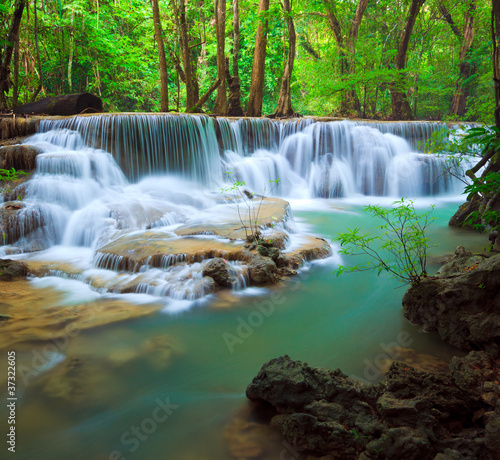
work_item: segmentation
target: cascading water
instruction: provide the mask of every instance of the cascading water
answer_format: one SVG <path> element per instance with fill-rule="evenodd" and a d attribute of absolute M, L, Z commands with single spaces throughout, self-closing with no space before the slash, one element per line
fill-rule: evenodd
<path fill-rule="evenodd" d="M 73 251 L 80 255 L 70 274 L 54 265 L 47 273 L 79 279 L 104 292 L 132 292 L 192 300 L 204 295 L 211 290 L 202 274 L 204 256 L 197 256 L 192 260 L 182 251 L 164 255 L 149 254 L 143 261 L 129 258 L 127 249 L 120 249 L 121 241 L 148 246 L 152 240 L 178 241 L 180 237 L 175 230 L 183 225 L 189 229 L 208 225 L 189 238 L 219 238 L 210 228 L 228 219 L 226 199 L 220 192 L 229 171 L 231 180 L 243 180 L 253 192 L 293 198 L 334 198 L 361 195 L 407 197 L 453 193 L 454 181 L 441 173 L 442 159 L 414 151 L 406 140 L 393 133 L 405 134 L 413 141 L 426 139 L 439 124 L 374 124 L 347 122 L 316 122 L 310 118 L 291 121 L 213 119 L 205 116 L 155 115 L 103 115 L 41 121 L 40 132 L 26 141 L 43 151 L 38 157 L 36 174 L 23 186 L 25 195 L 20 211 L 5 219 L 10 229 L 4 235 L 5 254 L 10 254 L 47 250 L 24 258 L 65 262 Z M 232 289 L 244 289 L 247 285 L 246 265 L 240 262 L 231 262 Z M 284 248 L 290 250 L 297 238 L 289 238 L 293 228 L 284 221 L 277 223 Z M 116 254 L 100 250 L 110 243 L 117 244 Z M 233 221 L 241 220 L 240 207 L 237 213 L 233 210 Z"/>

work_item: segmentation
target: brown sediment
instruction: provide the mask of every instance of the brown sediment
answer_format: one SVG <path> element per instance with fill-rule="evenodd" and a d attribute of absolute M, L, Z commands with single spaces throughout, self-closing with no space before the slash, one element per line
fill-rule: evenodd
<path fill-rule="evenodd" d="M 149 315 L 159 310 L 162 306 L 157 304 L 135 305 L 122 300 L 110 299 L 98 299 L 93 301 L 71 305 L 62 305 L 63 294 L 51 288 L 38 289 L 34 287 L 26 280 L 6 282 L 0 282 L 0 293 L 2 300 L 0 304 L 0 314 L 5 317 L 0 323 L 0 349 L 6 349 L 15 344 L 45 341 L 50 341 L 78 334 L 78 331 L 106 325 L 119 321 L 123 321 Z"/>

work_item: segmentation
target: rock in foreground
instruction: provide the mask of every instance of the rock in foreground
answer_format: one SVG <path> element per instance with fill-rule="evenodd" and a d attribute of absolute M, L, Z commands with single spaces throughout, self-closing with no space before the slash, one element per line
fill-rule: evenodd
<path fill-rule="evenodd" d="M 487 258 L 464 254 L 457 257 L 440 269 L 437 276 L 424 279 L 419 285 L 410 287 L 403 298 L 404 316 L 414 324 L 422 324 L 427 331 L 437 331 L 443 340 L 452 345 L 465 350 L 485 350 L 500 358 L 500 255 Z"/>
<path fill-rule="evenodd" d="M 500 396 L 499 367 L 500 363 L 484 352 L 471 352 L 466 358 L 454 358 L 450 364 L 451 374 L 435 374 L 419 371 L 401 362 L 394 362 L 383 381 L 375 385 L 367 385 L 350 378 L 339 370 L 332 371 L 312 368 L 299 361 L 293 361 L 287 356 L 274 359 L 265 364 L 246 390 L 247 397 L 255 404 L 273 411 L 271 423 L 279 428 L 288 443 L 298 452 L 333 459 L 351 460 L 385 459 L 389 460 L 478 459 L 491 460 L 496 459 L 498 440 L 496 436 L 500 420 L 500 408 L 496 405 Z"/>

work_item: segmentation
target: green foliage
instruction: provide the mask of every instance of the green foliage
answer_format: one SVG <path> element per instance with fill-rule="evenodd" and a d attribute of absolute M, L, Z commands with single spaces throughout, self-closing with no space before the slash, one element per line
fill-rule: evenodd
<path fill-rule="evenodd" d="M 468 193 L 468 201 L 476 194 L 482 197 L 484 204 L 479 209 L 468 216 L 466 223 L 480 232 L 492 229 L 498 229 L 500 226 L 500 208 L 494 204 L 498 203 L 500 192 L 500 172 L 489 172 L 479 178 L 474 178 L 471 183 L 465 187 L 464 193 Z"/>
<path fill-rule="evenodd" d="M 355 91 L 361 107 L 360 114 L 368 118 L 387 118 L 391 111 L 390 86 L 397 82 L 407 94 L 415 116 L 422 119 L 442 119 L 447 117 L 459 77 L 459 53 L 461 42 L 451 31 L 439 10 L 439 0 L 428 0 L 419 15 L 409 45 L 406 69 L 398 79 L 394 66 L 401 31 L 407 15 L 408 2 L 382 0 L 370 1 L 360 26 L 354 54 L 347 57 L 354 70 L 346 77 L 341 70 L 347 58 L 342 58 L 327 16 L 324 1 L 293 1 L 293 17 L 297 34 L 297 51 L 291 86 L 294 109 L 304 115 L 338 115 L 341 100 L 347 91 Z M 112 1 L 76 0 L 47 0 L 36 4 L 41 74 L 36 61 L 33 4 L 23 16 L 20 33 L 20 60 L 18 104 L 30 102 L 41 84 L 39 98 L 75 92 L 89 91 L 102 97 L 106 111 L 158 111 L 160 95 L 159 68 L 150 3 L 131 0 Z M 475 40 L 466 60 L 475 70 L 466 84 L 470 93 L 465 119 L 491 123 L 494 103 L 490 30 L 491 4 L 478 1 L 475 16 Z M 186 2 L 191 47 L 201 95 L 216 79 L 216 42 L 214 22 L 214 1 Z M 263 113 L 272 113 L 276 105 L 288 47 L 286 22 L 279 2 L 272 2 L 265 16 L 268 26 Z M 256 29 L 263 20 L 253 0 L 240 0 L 240 74 L 242 105 L 246 108 L 250 84 Z M 159 0 L 169 76 L 170 107 L 185 107 L 185 87 L 176 72 L 172 56 L 180 57 L 179 37 L 176 32 L 173 1 Z M 335 2 L 335 13 L 341 25 L 345 51 L 357 1 Z M 459 31 L 463 28 L 468 1 L 446 2 Z M 226 15 L 226 56 L 231 57 L 232 39 L 232 7 L 228 1 Z M 0 5 L 0 21 L 3 30 L 8 30 L 12 5 L 3 1 Z M 205 106 L 210 110 L 213 106 L 215 92 Z M 8 103 L 12 105 L 12 89 L 8 95 Z M 0 53 L 6 45 L 0 41 Z"/>
<path fill-rule="evenodd" d="M 23 175 L 29 174 L 23 171 L 17 170 L 14 168 L 9 169 L 11 170 L 4 169 L 0 169 L 0 181 L 8 181 L 17 180 Z"/>
<path fill-rule="evenodd" d="M 414 201 L 402 199 L 393 203 L 395 207 L 388 209 L 378 206 L 366 206 L 364 211 L 385 222 L 376 228 L 381 234 L 375 235 L 363 233 L 357 228 L 339 234 L 333 241 L 339 242 L 342 247 L 341 254 L 367 256 L 368 260 L 355 266 L 340 266 L 336 272 L 337 276 L 345 272 L 351 272 L 373 270 L 379 275 L 383 272 L 388 272 L 403 284 L 418 284 L 422 278 L 427 277 L 426 264 L 429 241 L 426 235 L 426 229 L 434 219 L 430 215 L 433 209 L 422 214 L 418 214 L 414 206 Z"/>

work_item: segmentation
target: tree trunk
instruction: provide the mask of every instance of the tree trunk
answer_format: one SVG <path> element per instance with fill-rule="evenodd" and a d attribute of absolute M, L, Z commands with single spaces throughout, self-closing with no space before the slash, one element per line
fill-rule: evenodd
<path fill-rule="evenodd" d="M 347 42 L 347 48 L 348 54 L 346 63 L 347 65 L 346 71 L 347 75 L 354 75 L 356 71 L 355 55 L 357 38 L 358 38 L 359 28 L 369 0 L 359 0 L 353 21 L 352 23 Z M 360 104 L 355 88 L 347 92 L 344 105 L 346 110 L 360 113 Z"/>
<path fill-rule="evenodd" d="M 233 0 L 233 41 L 232 64 L 232 77 L 229 73 L 229 62 L 226 63 L 226 73 L 229 90 L 228 95 L 228 106 L 227 115 L 232 116 L 243 116 L 244 114 L 241 105 L 240 85 L 238 64 L 239 58 L 239 47 L 240 49 L 239 38 L 240 34 L 239 29 L 239 0 Z"/>
<path fill-rule="evenodd" d="M 204 95 L 197 101 L 195 105 L 186 111 L 186 113 L 202 113 L 202 107 L 206 102 L 212 93 L 219 87 L 221 83 L 221 79 L 217 79 L 214 84 L 210 86 L 210 87 Z"/>
<path fill-rule="evenodd" d="M 10 65 L 15 44 L 18 40 L 19 34 L 19 29 L 25 5 L 25 0 L 16 0 L 15 7 L 8 36 L 3 55 L 0 62 L 0 110 L 7 109 L 7 94 L 12 84 L 10 78 Z"/>
<path fill-rule="evenodd" d="M 348 82 L 350 76 L 355 74 L 355 51 L 360 25 L 368 4 L 368 0 L 359 0 L 351 26 L 347 40 L 345 42 L 341 25 L 335 13 L 335 2 L 332 0 L 323 0 L 327 13 L 327 18 L 334 35 L 337 45 L 340 64 L 340 69 L 341 81 Z M 354 113 L 359 114 L 361 108 L 358 96 L 355 89 L 347 89 L 342 92 L 341 101 L 340 113 L 346 115 Z"/>
<path fill-rule="evenodd" d="M 288 33 L 288 54 L 281 85 L 280 93 L 276 109 L 273 115 L 275 117 L 291 117 L 295 113 L 292 107 L 291 96 L 291 79 L 296 51 L 296 36 L 292 13 L 291 5 L 289 0 L 283 0 L 283 12 L 286 20 Z"/>
<path fill-rule="evenodd" d="M 66 116 L 79 114 L 83 112 L 102 112 L 102 99 L 89 93 L 73 94 L 47 98 L 19 106 L 13 112 L 17 114 L 39 115 L 66 115 Z"/>
<path fill-rule="evenodd" d="M 492 0 L 492 28 L 493 50 L 493 75 L 495 94 L 495 122 L 496 126 L 500 131 L 500 69 L 499 65 L 500 55 L 500 0 Z"/>
<path fill-rule="evenodd" d="M 425 0 L 412 0 L 409 11 L 404 30 L 401 36 L 395 63 L 395 67 L 397 74 L 391 88 L 392 120 L 413 120 L 413 115 L 405 92 L 406 78 L 402 73 L 406 66 L 406 59 L 409 43 L 417 17 Z"/>
<path fill-rule="evenodd" d="M 157 43 L 159 59 L 160 73 L 160 112 L 167 112 L 169 103 L 168 98 L 168 72 L 165 53 L 161 20 L 159 10 L 158 0 L 151 0 L 152 9 L 156 43 Z"/>
<path fill-rule="evenodd" d="M 14 61 L 13 84 L 13 89 L 12 108 L 14 109 L 17 107 L 19 95 L 19 75 L 20 53 L 20 42 L 19 36 L 15 45 L 14 54 Z"/>
<path fill-rule="evenodd" d="M 450 114 L 459 117 L 464 117 L 466 110 L 466 103 L 470 90 L 470 86 L 468 80 L 474 73 L 475 69 L 468 61 L 471 51 L 475 33 L 475 22 L 476 0 L 470 0 L 465 15 L 465 22 L 463 32 L 461 36 L 462 42 L 459 57 L 459 78 L 457 82 L 456 87 L 451 106 Z"/>
<path fill-rule="evenodd" d="M 69 89 L 71 92 L 72 88 L 72 73 L 73 55 L 74 37 L 73 32 L 74 14 L 74 10 L 71 10 L 71 24 L 69 30 L 69 43 L 68 45 L 69 49 L 68 68 L 67 70 L 68 82 Z"/>
<path fill-rule="evenodd" d="M 41 62 L 39 46 L 38 33 L 38 24 L 37 5 L 36 0 L 34 0 L 34 33 L 35 39 L 36 59 L 38 68 L 39 80 L 39 84 L 37 89 L 33 97 L 34 101 L 38 94 L 43 88 L 43 78 Z"/>
<path fill-rule="evenodd" d="M 217 89 L 217 94 L 214 106 L 213 112 L 220 115 L 226 115 L 227 111 L 227 94 L 226 77 L 225 42 L 225 33 L 226 11 L 226 0 L 215 0 L 215 13 L 216 29 L 217 51 L 217 77 L 220 83 Z"/>
<path fill-rule="evenodd" d="M 269 0 L 259 0 L 259 19 L 260 21 L 257 29 L 255 47 L 253 61 L 249 99 L 247 113 L 246 115 L 250 117 L 260 117 L 262 114 L 263 92 L 265 69 L 265 62 L 267 43 L 267 37 L 268 21 L 265 19 L 265 15 L 269 9 Z"/>
<path fill-rule="evenodd" d="M 199 88 L 196 75 L 196 71 L 193 65 L 192 56 L 188 31 L 188 27 L 186 13 L 186 0 L 179 0 L 178 23 L 183 64 L 184 70 L 186 89 L 186 110 L 188 110 L 195 106 L 199 98 Z M 175 0 L 172 2 L 175 6 Z"/>

